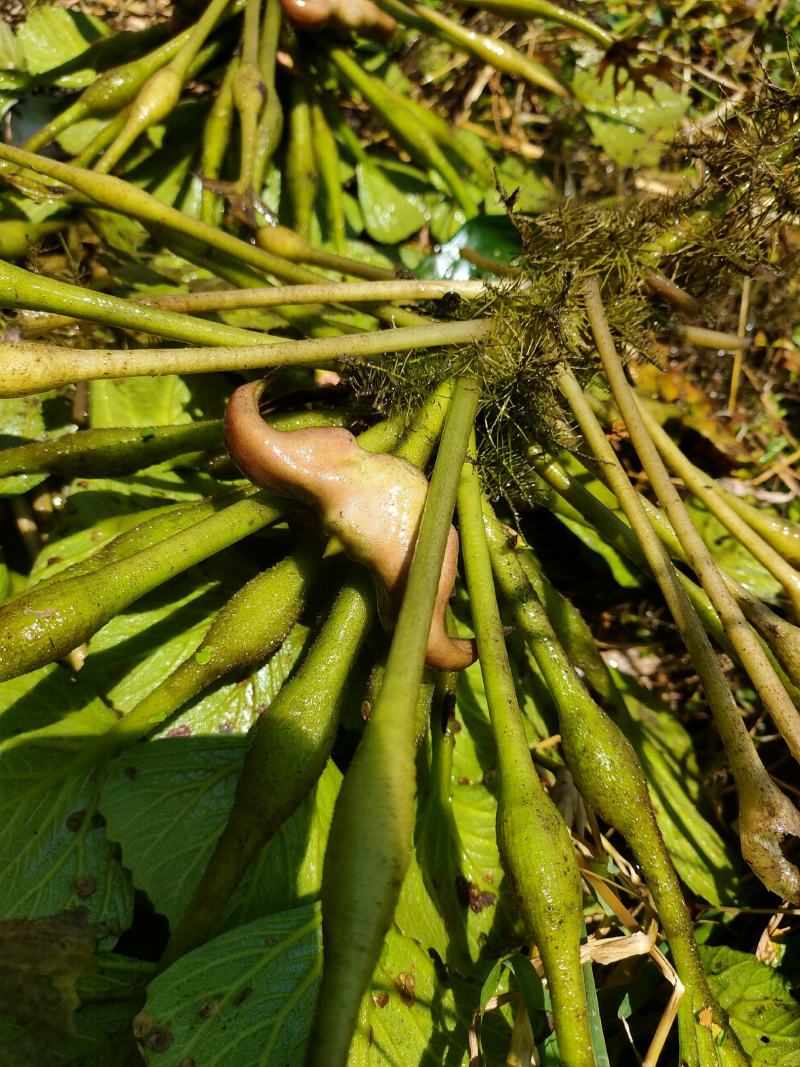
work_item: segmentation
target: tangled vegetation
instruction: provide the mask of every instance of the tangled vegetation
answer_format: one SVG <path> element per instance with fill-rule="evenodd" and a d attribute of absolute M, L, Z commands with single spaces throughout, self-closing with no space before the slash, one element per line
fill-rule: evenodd
<path fill-rule="evenodd" d="M 0 1045 L 5 1063 L 214 1065 L 507 1064 L 791 1065 L 800 1041 L 798 950 L 786 938 L 800 906 L 796 761 L 800 758 L 800 526 L 792 420 L 797 384 L 800 105 L 791 53 L 800 18 L 788 4 L 571 4 L 510 0 L 440 6 L 405 0 L 214 0 L 149 10 L 142 26 L 42 2 L 2 26 L 0 189 L 0 430 L 0 814 Z"/>

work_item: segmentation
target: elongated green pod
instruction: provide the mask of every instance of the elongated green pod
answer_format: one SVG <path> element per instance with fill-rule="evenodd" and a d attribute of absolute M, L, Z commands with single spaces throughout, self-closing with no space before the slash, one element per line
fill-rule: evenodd
<path fill-rule="evenodd" d="M 297 674 L 281 690 L 267 713 L 256 721 L 239 779 L 230 818 L 206 867 L 186 911 L 174 931 L 161 962 L 162 969 L 212 935 L 235 888 L 261 848 L 298 807 L 324 770 L 335 735 L 342 701 L 358 652 L 374 618 L 374 599 L 367 575 L 354 568 Z"/>
<path fill-rule="evenodd" d="M 269 335 L 209 321 L 166 309 L 133 302 L 34 273 L 5 262 L 0 262 L 0 302 L 5 307 L 48 312 L 134 330 L 195 345 L 260 344 L 271 342 Z"/>
<path fill-rule="evenodd" d="M 58 473 L 69 477 L 124 476 L 165 460 L 191 452 L 202 451 L 221 445 L 223 438 L 221 419 L 180 425 L 84 430 L 50 439 L 0 450 L 0 477 L 25 472 L 39 472 Z"/>
<path fill-rule="evenodd" d="M 260 195 L 264 182 L 267 166 L 280 142 L 283 129 L 283 110 L 275 82 L 276 56 L 282 16 L 280 0 L 266 0 L 262 23 L 258 54 L 258 64 L 266 94 L 266 100 L 261 112 L 256 132 L 252 172 L 252 182 L 255 193 Z"/>
<path fill-rule="evenodd" d="M 287 151 L 285 177 L 294 228 L 302 238 L 309 239 L 311 231 L 311 224 L 318 184 L 318 175 L 311 121 L 311 110 L 309 89 L 304 79 L 299 77 L 292 81 L 289 116 L 289 141 Z"/>
<path fill-rule="evenodd" d="M 348 770 L 336 805 L 325 860 L 322 888 L 324 967 L 307 1061 L 309 1067 L 338 1067 L 345 1065 L 362 997 L 367 988 L 389 928 L 410 857 L 415 789 L 415 717 L 428 633 L 455 500 L 458 479 L 479 397 L 475 383 L 461 379 L 456 385 L 444 429 L 409 578 L 387 664 L 385 678 L 367 728 Z"/>
<path fill-rule="evenodd" d="M 345 222 L 342 187 L 340 178 L 338 148 L 327 122 L 320 99 L 315 95 L 311 108 L 311 117 L 315 152 L 327 204 L 327 216 L 330 240 L 338 254 L 343 255 L 345 250 Z"/>
<path fill-rule="evenodd" d="M 228 65 L 206 119 L 204 128 L 200 162 L 200 172 L 203 179 L 212 181 L 218 178 L 230 141 L 233 117 L 233 84 L 238 67 L 238 61 L 234 58 Z M 200 217 L 205 224 L 214 225 L 219 223 L 221 214 L 214 191 L 205 182 L 203 186 Z"/>
<path fill-rule="evenodd" d="M 516 20 L 526 20 L 534 18 L 542 18 L 574 29 L 592 39 L 605 48 L 610 48 L 615 42 L 614 36 L 578 12 L 566 9 L 548 0 L 481 0 L 482 10 L 503 15 Z M 469 0 L 456 0 L 457 6 L 470 6 Z"/>
<path fill-rule="evenodd" d="M 473 217 L 477 210 L 472 194 L 433 138 L 409 112 L 405 106 L 399 106 L 394 94 L 390 93 L 380 80 L 368 74 L 342 49 L 336 48 L 329 52 L 330 60 L 346 83 L 357 90 L 369 104 L 380 116 L 387 126 L 414 158 L 424 166 L 438 172 L 447 185 L 456 201 L 468 217 Z"/>
<path fill-rule="evenodd" d="M 143 595 L 176 575 L 278 519 L 283 512 L 268 494 L 260 493 L 229 505 L 218 513 L 135 554 L 94 571 L 91 583 L 79 576 L 32 590 L 0 610 L 0 680 L 16 677 L 60 658 L 87 639 L 111 618 Z"/>
<path fill-rule="evenodd" d="M 259 29 L 261 0 L 246 0 L 241 61 L 235 75 L 233 83 L 233 101 L 239 116 L 240 140 L 240 166 L 238 188 L 242 195 L 251 195 L 258 120 L 266 98 L 266 90 L 258 60 L 259 54 Z"/>
<path fill-rule="evenodd" d="M 682 1056 L 687 1064 L 715 1063 L 714 1043 L 708 1030 L 696 1034 L 693 1020 L 700 1011 L 709 1012 L 715 1024 L 725 1030 L 728 1022 L 711 993 L 697 950 L 692 925 L 676 872 L 663 841 L 649 795 L 646 779 L 635 752 L 621 730 L 588 694 L 560 643 L 514 551 L 505 540 L 502 527 L 488 507 L 484 505 L 485 528 L 495 577 L 532 652 L 558 710 L 562 746 L 572 775 L 584 799 L 628 841 L 650 888 L 680 978 L 686 989 L 686 1002 L 682 1004 Z M 736 1039 L 729 1031 L 725 1040 L 735 1045 Z M 740 1064 L 746 1063 L 740 1051 Z"/>
<path fill-rule="evenodd" d="M 562 98 L 571 95 L 567 86 L 548 69 L 496 37 L 476 32 L 474 28 L 467 28 L 435 9 L 429 8 L 413 0 L 378 0 L 379 6 L 390 13 L 402 23 L 422 30 L 443 40 L 501 72 L 523 80 L 538 88 L 542 88 Z"/>
<path fill-rule="evenodd" d="M 497 752 L 498 768 L 497 834 L 501 859 L 512 883 L 521 916 L 540 953 L 548 980 L 561 1062 L 569 1067 L 595 1067 L 580 951 L 583 922 L 581 879 L 568 829 L 542 788 L 530 755 L 507 654 L 496 597 L 483 518 L 478 472 L 472 463 L 466 463 L 462 473 L 459 494 L 459 521 L 464 547 L 464 563 L 487 700 Z"/>
<path fill-rule="evenodd" d="M 308 590 L 318 573 L 321 555 L 320 546 L 309 540 L 289 556 L 252 579 L 236 592 L 215 617 L 197 649 L 98 741 L 98 748 L 110 755 L 130 746 L 162 723 L 190 700 L 225 675 L 262 663 L 280 646 L 300 616 Z"/>

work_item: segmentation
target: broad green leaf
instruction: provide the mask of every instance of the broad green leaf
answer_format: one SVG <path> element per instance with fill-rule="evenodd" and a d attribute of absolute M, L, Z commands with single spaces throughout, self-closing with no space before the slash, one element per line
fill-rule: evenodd
<path fill-rule="evenodd" d="M 639 588 L 642 584 L 642 576 L 635 566 L 619 553 L 598 534 L 594 528 L 562 515 L 555 516 L 561 522 L 588 548 L 599 555 L 607 564 L 615 581 L 624 588 Z"/>
<path fill-rule="evenodd" d="M 185 382 L 177 375 L 163 375 L 155 377 L 141 377 L 95 381 L 90 383 L 90 423 L 92 428 L 163 425 L 191 422 L 191 392 Z"/>
<path fill-rule="evenodd" d="M 491 276 L 461 256 L 461 250 L 466 247 L 488 258 L 506 264 L 520 253 L 520 241 L 516 230 L 506 216 L 501 217 L 485 215 L 470 220 L 423 261 L 417 271 L 418 277 L 460 280 Z"/>
<path fill-rule="evenodd" d="M 102 797 L 102 810 L 108 819 L 110 836 L 122 846 L 123 860 L 137 887 L 146 890 L 155 908 L 174 924 L 183 913 L 228 817 L 246 742 L 243 738 L 181 736 L 153 741 L 119 757 L 112 763 Z M 321 880 L 322 861 L 340 774 L 331 763 L 302 806 L 264 849 L 233 898 L 223 921 L 223 928 L 318 897 Z"/>
<path fill-rule="evenodd" d="M 321 918 L 318 904 L 310 904 L 281 913 L 267 915 L 218 937 L 179 960 L 151 983 L 144 1010 L 135 1020 L 140 1049 L 146 1063 L 164 1067 L 180 1067 L 185 1064 L 234 1064 L 238 1067 L 284 1067 L 302 1064 L 311 1024 L 321 962 Z"/>
<path fill-rule="evenodd" d="M 143 990 L 154 966 L 101 951 L 96 958 L 96 972 L 78 980 L 77 989 L 80 1003 L 73 1017 L 73 1029 L 67 1033 L 58 1033 L 39 1022 L 21 1022 L 0 1016 L 0 1046 L 5 1067 L 28 1067 L 36 1062 L 57 1067 L 103 1067 L 122 1061 L 125 1053 L 135 1057 L 136 1051 L 130 1023 L 141 1005 Z"/>
<path fill-rule="evenodd" d="M 420 229 L 426 220 L 427 213 L 423 197 L 426 190 L 425 183 L 401 173 L 390 173 L 384 168 L 366 159 L 357 165 L 358 193 L 367 231 L 370 237 L 381 243 L 394 244 L 409 237 Z"/>
<path fill-rule="evenodd" d="M 632 719 L 631 727 L 626 732 L 642 763 L 659 826 L 680 877 L 693 892 L 713 904 L 734 903 L 738 900 L 739 865 L 733 862 L 731 849 L 699 811 L 700 775 L 690 737 L 685 729 L 655 695 L 637 684 L 630 676 L 614 672 L 617 686 L 621 690 Z"/>
<path fill-rule="evenodd" d="M 78 155 L 88 146 L 108 123 L 108 117 L 101 118 L 92 116 L 69 125 L 56 139 L 60 147 L 69 155 Z"/>
<path fill-rule="evenodd" d="M 573 76 L 572 87 L 576 97 L 584 106 L 584 112 L 596 143 L 620 167 L 653 167 L 658 165 L 663 151 L 668 142 L 673 139 L 690 102 L 689 96 L 678 93 L 665 83 L 651 78 L 649 92 L 638 89 L 630 80 L 616 93 L 614 87 L 614 72 L 609 68 L 600 80 L 593 69 L 578 69 Z"/>
<path fill-rule="evenodd" d="M 31 74 L 40 74 L 53 70 L 84 52 L 92 42 L 108 31 L 101 20 L 92 16 L 47 4 L 37 4 L 18 30 L 18 41 L 24 56 L 27 68 Z M 91 83 L 95 75 L 90 71 L 77 71 L 58 79 L 58 84 L 66 88 L 82 88 Z"/>
<path fill-rule="evenodd" d="M 397 1067 L 402 1064 L 417 1067 L 461 1067 L 469 1062 L 466 1028 L 464 1023 L 473 1008 L 477 1007 L 478 988 L 469 989 L 471 1004 L 458 1005 L 453 985 L 443 985 L 438 978 L 431 956 L 412 939 L 390 930 L 371 984 L 371 990 L 364 999 L 348 1061 L 348 1067 Z"/>
<path fill-rule="evenodd" d="M 537 172 L 534 164 L 516 155 L 507 155 L 497 167 L 497 171 L 504 193 L 509 196 L 515 194 L 514 209 L 521 214 L 537 214 L 547 210 L 553 206 L 556 200 L 556 195 L 551 183 L 543 179 Z M 495 216 L 507 216 L 507 208 L 496 190 L 489 190 L 485 197 L 485 209 L 488 214 Z"/>
<path fill-rule="evenodd" d="M 68 766 L 89 740 L 108 729 L 117 720 L 113 713 L 79 678 L 72 677 L 61 666 L 52 666 L 0 685 L 0 728 L 6 739 L 0 750 L 0 915 L 31 918 L 53 914 L 74 906 L 86 906 L 92 922 L 108 923 L 111 931 L 119 933 L 131 924 L 132 888 L 105 833 L 105 821 L 97 810 L 100 782 L 92 768 L 70 773 Z"/>
<path fill-rule="evenodd" d="M 686 506 L 694 522 L 712 553 L 715 561 L 728 574 L 743 585 L 752 595 L 767 603 L 774 604 L 781 600 L 783 593 L 782 585 L 743 546 L 737 538 L 733 537 L 724 525 L 701 504 L 694 500 L 687 500 Z"/>
<path fill-rule="evenodd" d="M 49 432 L 69 427 L 69 410 L 62 398 L 55 391 L 12 399 L 0 399 L 0 448 L 8 448 L 48 436 Z M 45 474 L 20 474 L 0 478 L 0 496 L 20 495 L 35 487 L 45 479 Z"/>
<path fill-rule="evenodd" d="M 708 974 L 712 991 L 725 1011 L 729 1013 L 732 1026 L 753 1067 L 800 1067 L 800 1004 L 791 993 L 789 983 L 775 970 L 746 953 L 726 947 L 700 947 L 703 964 Z"/>

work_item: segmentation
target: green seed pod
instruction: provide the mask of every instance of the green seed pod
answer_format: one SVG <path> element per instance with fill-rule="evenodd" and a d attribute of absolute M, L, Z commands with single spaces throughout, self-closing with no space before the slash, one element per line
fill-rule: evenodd
<path fill-rule="evenodd" d="M 258 718 L 238 782 L 234 803 L 229 820 L 183 918 L 177 926 L 161 963 L 162 968 L 208 938 L 219 920 L 235 887 L 260 849 L 297 808 L 324 770 L 335 735 L 343 694 L 359 650 L 374 617 L 373 597 L 368 578 L 362 571 L 353 571 L 297 674 L 281 690 L 265 716 Z"/>
<path fill-rule="evenodd" d="M 318 183 L 318 173 L 312 129 L 309 91 L 305 81 L 300 77 L 293 79 L 289 115 L 289 142 L 286 159 L 285 180 L 294 228 L 302 239 L 307 240 L 310 236 Z"/>
<path fill-rule="evenodd" d="M 546 615 L 512 549 L 505 540 L 502 526 L 485 506 L 485 524 L 495 575 L 542 673 L 558 710 L 562 746 L 575 783 L 588 803 L 626 838 L 645 874 L 680 977 L 686 988 L 685 1004 L 682 1008 L 682 1053 L 688 1063 L 697 1062 L 698 1044 L 710 1055 L 715 1047 L 708 1030 L 693 1026 L 692 1019 L 701 1011 L 710 1011 L 717 1026 L 727 1027 L 727 1020 L 712 995 L 698 955 L 692 925 L 679 882 L 656 821 L 645 777 L 637 756 L 620 729 L 588 694 L 556 637 Z M 735 1045 L 735 1038 L 729 1033 L 728 1041 Z"/>
<path fill-rule="evenodd" d="M 0 610 L 0 680 L 16 677 L 60 658 L 83 642 L 110 619 L 147 592 L 192 566 L 278 519 L 282 512 L 265 493 L 232 503 L 218 513 L 133 555 L 98 569 L 91 584 L 80 576 L 33 589 Z"/>

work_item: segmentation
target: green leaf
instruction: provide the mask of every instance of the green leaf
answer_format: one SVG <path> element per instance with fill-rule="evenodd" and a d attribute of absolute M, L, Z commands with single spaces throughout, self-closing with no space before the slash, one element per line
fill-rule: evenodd
<path fill-rule="evenodd" d="M 452 236 L 423 261 L 417 271 L 418 277 L 464 280 L 476 277 L 492 276 L 461 256 L 461 250 L 466 247 L 490 259 L 506 264 L 519 254 L 521 246 L 517 231 L 507 217 L 485 215 L 476 217 L 465 224 Z"/>
<path fill-rule="evenodd" d="M 639 588 L 642 584 L 642 576 L 635 566 L 619 553 L 598 534 L 593 527 L 583 524 L 561 515 L 554 516 L 561 522 L 588 548 L 599 555 L 607 564 L 615 581 L 624 588 Z"/>
<path fill-rule="evenodd" d="M 364 999 L 348 1061 L 348 1067 L 395 1067 L 408 1064 L 417 1067 L 439 1067 L 443 1064 L 459 1067 L 468 1063 L 467 1036 L 464 1022 L 468 1011 L 477 1006 L 478 990 L 474 988 L 474 1001 L 466 1011 L 460 1010 L 452 987 L 439 982 L 433 962 L 427 952 L 414 941 L 390 929 L 368 993 Z"/>
<path fill-rule="evenodd" d="M 427 215 L 424 199 L 424 195 L 428 188 L 424 182 L 400 172 L 389 174 L 386 169 L 366 159 L 357 165 L 358 194 L 367 232 L 371 238 L 381 243 L 394 244 L 409 237 L 424 225 Z"/>
<path fill-rule="evenodd" d="M 108 32 L 101 20 L 89 15 L 46 4 L 36 5 L 18 31 L 18 39 L 28 71 L 33 74 L 40 74 L 53 70 L 84 52 L 91 43 Z M 57 79 L 57 83 L 65 88 L 82 88 L 90 84 L 97 73 L 88 70 L 74 72 Z"/>
<path fill-rule="evenodd" d="M 90 424 L 92 428 L 163 425 L 191 422 L 190 408 L 192 400 L 191 390 L 178 375 L 164 375 L 155 377 L 141 377 L 96 381 L 90 382 Z"/>
<path fill-rule="evenodd" d="M 633 721 L 625 732 L 642 762 L 657 820 L 666 844 L 680 877 L 693 892 L 713 904 L 731 904 L 739 901 L 739 868 L 732 858 L 732 851 L 698 809 L 700 794 L 700 774 L 689 734 L 659 699 L 628 676 L 615 671 L 614 676 Z"/>
<path fill-rule="evenodd" d="M 783 587 L 742 545 L 737 538 L 733 537 L 724 525 L 701 504 L 695 500 L 686 500 L 686 506 L 703 539 L 711 550 L 715 561 L 728 574 L 741 584 L 754 596 L 766 603 L 775 604 L 783 598 Z"/>
<path fill-rule="evenodd" d="M 60 396 L 55 391 L 18 398 L 0 400 L 0 448 L 7 448 L 48 436 L 50 431 L 61 430 L 70 425 L 68 409 Z M 20 495 L 37 486 L 46 478 L 46 474 L 23 474 L 0 477 L 0 496 Z"/>
<path fill-rule="evenodd" d="M 280 913 L 267 915 L 216 938 L 179 960 L 151 983 L 143 1012 L 137 1017 L 136 1027 L 144 1062 L 162 1067 L 180 1067 L 184 1062 L 234 1064 L 238 1067 L 284 1067 L 302 1063 L 309 1033 L 321 964 L 321 918 L 318 905 L 313 904 Z"/>
<path fill-rule="evenodd" d="M 609 68 L 600 80 L 593 69 L 578 69 L 572 78 L 572 88 L 577 99 L 585 105 L 585 115 L 595 141 L 614 163 L 621 167 L 654 167 L 658 165 L 664 148 L 674 137 L 690 102 L 689 96 L 680 94 L 663 82 L 650 78 L 650 93 L 639 89 L 629 80 L 616 94 L 614 87 L 614 72 Z"/>
<path fill-rule="evenodd" d="M 102 809 L 107 818 L 110 836 L 122 846 L 124 864 L 131 870 L 135 885 L 147 892 L 155 908 L 173 923 L 183 914 L 228 817 L 246 744 L 244 738 L 180 736 L 153 741 L 121 755 L 112 763 L 102 797 Z M 223 919 L 223 930 L 269 911 L 283 910 L 318 896 L 321 882 L 322 861 L 341 773 L 330 763 L 318 783 L 295 814 L 268 843 L 238 889 Z"/>
<path fill-rule="evenodd" d="M 0 685 L 0 730 L 4 739 L 0 749 L 0 915 L 31 918 L 53 914 L 76 905 L 88 908 L 90 921 L 108 923 L 112 932 L 120 932 L 130 926 L 133 890 L 105 833 L 105 821 L 97 809 L 100 783 L 92 768 L 64 776 L 65 767 L 87 741 L 108 729 L 117 720 L 112 711 L 78 678 L 72 677 L 62 667 L 54 665 Z"/>
<path fill-rule="evenodd" d="M 800 1003 L 791 995 L 789 983 L 777 972 L 748 954 L 726 947 L 709 948 L 700 946 L 700 954 L 713 992 L 723 1009 L 729 1013 L 732 1026 L 753 1067 L 800 1067 Z"/>

